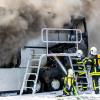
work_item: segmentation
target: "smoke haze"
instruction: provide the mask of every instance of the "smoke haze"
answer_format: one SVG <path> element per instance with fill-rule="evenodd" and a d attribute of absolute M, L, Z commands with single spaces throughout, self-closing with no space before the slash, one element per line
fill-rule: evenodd
<path fill-rule="evenodd" d="M 82 16 L 86 17 L 87 21 L 87 26 L 89 34 L 89 46 L 96 46 L 99 50 L 100 46 L 99 45 L 100 41 L 99 36 L 100 26 L 99 19 L 100 21 L 99 15 L 100 17 L 100 1 L 98 0 L 0 0 L 0 65 L 7 64 L 9 63 L 12 57 L 18 50 L 18 48 L 23 47 L 26 42 L 31 39 L 37 38 L 40 34 L 42 28 L 47 27 L 63 27 L 63 25 L 67 23 L 69 24 L 70 22 L 71 16 L 73 16 L 76 18 L 80 17 L 78 16 Z"/>

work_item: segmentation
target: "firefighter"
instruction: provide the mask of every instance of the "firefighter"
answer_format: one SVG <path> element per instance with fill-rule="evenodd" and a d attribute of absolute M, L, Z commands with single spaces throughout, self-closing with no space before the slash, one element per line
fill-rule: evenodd
<path fill-rule="evenodd" d="M 75 81 L 73 75 L 73 70 L 72 69 L 68 69 L 68 71 L 67 75 L 64 79 L 64 83 L 63 94 L 67 96 L 74 95 L 76 95 L 77 94 L 75 86 Z"/>
<path fill-rule="evenodd" d="M 77 50 L 77 56 L 78 60 L 77 58 L 77 64 L 83 64 L 82 59 L 83 61 L 83 51 L 81 50 Z M 82 67 L 80 66 L 78 66 L 78 69 L 82 69 Z"/>
<path fill-rule="evenodd" d="M 76 70 L 83 70 L 83 67 L 79 65 L 83 64 L 82 59 L 83 61 L 83 51 L 81 50 L 77 50 L 77 58 L 78 58 L 76 63 L 77 63 L 78 66 L 77 66 Z M 81 74 L 81 73 L 80 72 L 80 74 Z"/>
<path fill-rule="evenodd" d="M 78 65 L 76 69 L 77 70 L 84 70 L 84 67 L 80 65 L 84 64 L 83 63 L 83 51 L 82 50 L 78 50 L 77 53 L 77 57 L 78 57 L 77 61 L 77 65 Z M 80 75 L 81 75 L 85 74 L 82 72 L 77 73 Z"/>
<path fill-rule="evenodd" d="M 87 80 L 84 78 L 84 76 L 86 76 L 84 71 L 85 69 L 84 69 L 84 66 L 82 66 L 84 63 L 83 61 L 84 59 L 83 58 L 85 57 L 83 56 L 83 51 L 82 50 L 77 50 L 77 57 L 78 58 L 76 63 L 77 63 L 77 66 L 75 66 L 76 68 L 74 69 L 79 70 L 79 72 L 77 72 L 77 80 L 78 80 L 78 82 L 80 82 L 80 85 L 81 87 L 79 87 L 81 90 L 87 90 L 87 84 L 82 84 L 82 83 L 85 83 Z M 83 78 L 82 78 L 83 77 Z"/>
<path fill-rule="evenodd" d="M 92 61 L 90 56 L 88 56 L 84 58 L 83 61 L 84 66 L 85 64 L 85 69 L 87 73 L 87 83 L 88 81 L 87 90 L 90 90 L 88 91 L 92 92 L 92 87 L 93 89 L 92 82 L 92 78 L 90 77 L 90 73 L 92 65 L 93 65 L 93 61 Z"/>
<path fill-rule="evenodd" d="M 90 57 L 92 61 L 92 67 L 91 65 L 90 75 L 92 78 L 93 88 L 95 92 L 95 94 L 99 94 L 99 85 L 100 71 L 100 53 L 99 55 L 96 47 L 91 47 L 90 52 L 89 50 Z"/>

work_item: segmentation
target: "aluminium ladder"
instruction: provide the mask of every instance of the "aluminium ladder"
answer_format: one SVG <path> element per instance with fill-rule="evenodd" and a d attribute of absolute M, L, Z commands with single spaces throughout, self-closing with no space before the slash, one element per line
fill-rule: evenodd
<path fill-rule="evenodd" d="M 79 88 L 85 85 L 87 88 L 88 89 L 90 89 L 90 85 L 89 87 L 90 84 L 87 71 L 84 64 L 83 63 L 79 64 L 75 63 L 77 62 L 79 58 L 71 57 L 69 57 L 69 58 L 71 65 L 72 68 L 74 72 L 74 76 L 76 81 L 76 87 L 78 92 Z M 75 69 L 75 67 L 79 68 L 80 67 L 83 69 Z M 77 74 L 82 73 L 83 73 L 83 76 Z M 80 80 L 80 81 L 79 82 L 79 80 Z M 86 81 L 83 81 L 84 80 Z M 81 91 L 82 91 L 82 90 L 81 89 Z"/>
<path fill-rule="evenodd" d="M 40 68 L 41 64 L 41 61 L 44 55 L 40 56 L 42 55 L 35 55 L 33 56 L 34 58 L 31 57 L 29 61 L 28 62 L 26 70 L 24 77 L 24 78 L 20 92 L 20 95 L 22 95 L 24 91 L 24 90 L 28 89 L 32 89 L 32 94 L 35 94 L 36 90 L 37 82 Z M 27 82 L 33 82 L 33 86 L 32 87 L 28 87 L 27 84 Z M 30 75 L 34 76 L 35 78 L 31 80 L 28 79 Z M 33 70 L 36 69 L 36 72 L 32 72 L 32 70 Z M 30 71 L 30 69 L 31 69 L 31 70 Z"/>

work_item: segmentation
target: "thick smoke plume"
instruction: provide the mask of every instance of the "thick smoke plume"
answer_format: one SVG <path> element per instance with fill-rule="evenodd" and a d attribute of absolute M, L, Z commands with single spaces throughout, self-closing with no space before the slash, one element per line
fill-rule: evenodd
<path fill-rule="evenodd" d="M 33 39 L 40 35 L 41 29 L 44 27 L 63 27 L 64 24 L 69 24 L 71 19 L 71 16 L 73 16 L 76 18 L 80 17 L 78 16 L 82 16 L 86 17 L 87 21 L 87 26 L 89 34 L 89 40 L 90 46 L 93 45 L 98 47 L 99 48 L 100 48 L 99 43 L 100 42 L 99 37 L 100 24 L 96 22 L 100 20 L 99 15 L 100 17 L 100 10 L 99 12 L 100 6 L 100 1 L 98 0 L 0 0 L 0 65 L 7 64 L 9 63 L 12 58 L 13 55 L 15 55 L 19 48 L 24 46 L 24 45 L 28 40 Z"/>

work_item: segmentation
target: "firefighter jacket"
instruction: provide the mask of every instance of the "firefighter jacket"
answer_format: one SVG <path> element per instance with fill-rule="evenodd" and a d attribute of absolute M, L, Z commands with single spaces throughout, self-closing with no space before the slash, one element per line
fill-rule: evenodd
<path fill-rule="evenodd" d="M 84 63 L 86 68 L 88 69 L 88 66 L 91 66 L 90 75 L 93 76 L 100 76 L 100 54 L 97 55 L 91 58 L 88 57 L 84 58 L 83 63 Z"/>
<path fill-rule="evenodd" d="M 100 54 L 99 54 L 95 56 L 93 56 L 95 57 L 91 59 L 93 63 L 92 62 L 92 66 L 90 74 L 92 76 L 100 76 Z"/>
<path fill-rule="evenodd" d="M 77 94 L 75 86 L 75 81 L 73 77 L 68 77 L 68 76 L 64 78 L 64 84 L 63 93 L 67 95 L 71 95 L 71 91 L 72 92 L 74 96 L 75 95 Z"/>
<path fill-rule="evenodd" d="M 84 75 L 86 73 L 82 72 L 81 72 L 83 69 L 84 71 L 84 67 L 82 66 L 83 64 L 83 60 L 82 59 L 78 59 L 77 62 L 77 66 L 75 67 L 78 67 L 74 69 L 79 70 L 81 70 L 80 72 L 77 73 L 80 75 Z"/>
<path fill-rule="evenodd" d="M 93 67 L 93 63 L 92 59 L 88 58 L 90 57 L 85 57 L 83 60 L 83 65 L 84 63 L 85 67 L 86 70 L 91 69 L 92 65 Z"/>

